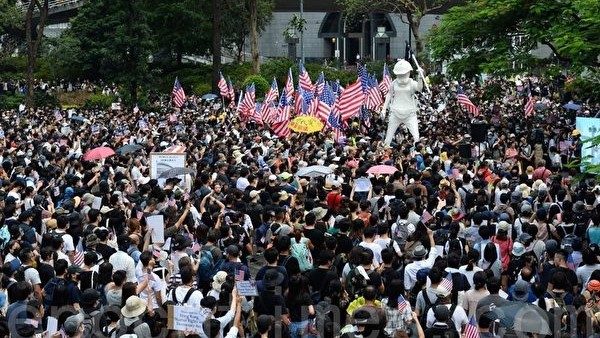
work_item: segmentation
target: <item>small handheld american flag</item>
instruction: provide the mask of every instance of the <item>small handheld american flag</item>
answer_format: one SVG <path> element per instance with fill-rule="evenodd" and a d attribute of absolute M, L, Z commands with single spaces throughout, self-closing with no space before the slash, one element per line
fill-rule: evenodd
<path fill-rule="evenodd" d="M 238 281 L 243 281 L 245 276 L 245 274 L 244 270 L 240 270 L 242 269 L 238 270 L 235 276 L 235 280 Z"/>
<path fill-rule="evenodd" d="M 447 277 L 443 278 L 441 282 L 440 281 L 440 286 L 444 287 L 444 288 L 450 292 L 451 292 L 453 288 L 453 284 L 451 275 L 450 275 Z"/>
<path fill-rule="evenodd" d="M 478 338 L 480 337 L 477 324 L 476 323 L 475 319 L 472 315 L 469 320 L 469 321 L 465 327 L 464 334 L 463 338 Z"/>
<path fill-rule="evenodd" d="M 172 92 L 172 100 L 175 107 L 180 108 L 184 105 L 185 99 L 185 93 L 180 83 L 176 77 L 174 84 Z"/>
<path fill-rule="evenodd" d="M 408 305 L 405 299 L 402 295 L 399 295 L 397 301 L 397 309 L 402 312 L 406 309 Z"/>

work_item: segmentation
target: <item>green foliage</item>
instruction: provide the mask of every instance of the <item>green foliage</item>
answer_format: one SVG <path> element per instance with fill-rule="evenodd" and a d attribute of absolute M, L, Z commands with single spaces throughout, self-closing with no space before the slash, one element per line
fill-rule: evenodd
<path fill-rule="evenodd" d="M 261 75 L 270 82 L 273 78 L 277 79 L 278 83 L 284 83 L 287 79 L 288 71 L 291 67 L 293 71 L 297 69 L 296 63 L 289 59 L 285 58 L 277 58 L 268 61 L 261 65 Z"/>
<path fill-rule="evenodd" d="M 20 104 L 25 102 L 25 96 L 21 95 L 0 95 L 0 109 L 6 110 L 17 109 Z"/>
<path fill-rule="evenodd" d="M 148 65 L 148 59 L 152 45 L 150 37 L 150 31 L 142 10 L 142 3 L 138 0 L 97 0 L 99 1 L 86 2 L 72 21 L 68 33 L 79 41 L 69 44 L 73 49 L 73 53 L 70 57 L 76 58 L 72 67 L 80 67 L 83 73 L 89 78 L 100 78 L 122 84 L 131 95 L 135 96 L 139 86 L 146 83 L 149 78 Z"/>
<path fill-rule="evenodd" d="M 192 86 L 192 92 L 196 95 L 203 95 L 209 93 L 211 93 L 212 89 L 212 84 L 211 86 L 210 82 L 199 82 Z"/>
<path fill-rule="evenodd" d="M 112 96 L 105 95 L 99 94 L 93 94 L 87 99 L 85 103 L 84 108 L 89 109 L 104 109 L 102 110 L 109 108 L 113 102 L 116 102 L 116 97 Z"/>
<path fill-rule="evenodd" d="M 82 52 L 79 39 L 72 34 L 71 32 L 67 31 L 58 38 L 47 41 L 49 51 L 48 52 L 46 58 L 51 69 L 51 74 L 56 78 L 60 78 L 70 80 L 81 78 L 89 77 L 85 72 L 80 58 L 78 57 Z"/>
<path fill-rule="evenodd" d="M 595 74 L 596 76 L 591 75 L 585 76 L 580 76 L 576 77 L 573 81 L 569 82 L 565 87 L 566 91 L 573 93 L 576 98 L 588 99 L 592 102 L 600 102 L 600 79 L 599 74 Z"/>
<path fill-rule="evenodd" d="M 543 0 L 539 1 L 517 0 L 475 0 L 464 2 L 451 8 L 444 16 L 440 25 L 431 30 L 429 40 L 433 58 L 439 61 L 448 61 L 449 70 L 455 75 L 485 73 L 503 75 L 511 74 L 513 62 L 524 65 L 525 70 L 537 69 L 539 63 L 530 53 L 539 43 L 547 45 L 552 49 L 558 60 L 570 62 L 575 67 L 598 66 L 597 57 L 600 53 L 600 18 L 597 14 L 600 10 L 600 2 L 593 0 L 567 0 L 563 1 Z M 510 36 L 520 36 L 520 44 L 514 44 Z"/>
<path fill-rule="evenodd" d="M 61 105 L 60 104 L 57 97 L 53 95 L 43 92 L 39 92 L 39 91 L 34 93 L 34 103 L 35 107 L 42 107 L 53 108 L 58 107 Z"/>
<path fill-rule="evenodd" d="M 207 55 L 211 46 L 211 16 L 206 14 L 210 12 L 210 5 L 208 1 L 188 0 L 142 0 L 142 5 L 151 33 L 155 46 L 165 51 L 170 55 L 181 57 L 182 54 Z"/>
<path fill-rule="evenodd" d="M 4 58 L 0 58 L 0 74 L 3 79 L 13 79 L 17 80 L 23 78 L 23 74 L 26 69 L 27 61 L 25 57 L 6 57 Z"/>
<path fill-rule="evenodd" d="M 249 85 L 253 83 L 254 83 L 256 92 L 256 98 L 262 98 L 268 90 L 270 86 L 269 82 L 263 77 L 260 75 L 249 75 L 244 81 L 243 86 L 244 88 Z"/>

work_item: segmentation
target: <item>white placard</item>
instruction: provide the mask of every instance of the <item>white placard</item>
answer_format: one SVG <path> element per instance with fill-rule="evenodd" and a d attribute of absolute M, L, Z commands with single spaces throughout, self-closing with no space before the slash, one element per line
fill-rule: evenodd
<path fill-rule="evenodd" d="M 186 167 L 186 157 L 185 153 L 150 153 L 150 175 L 152 179 L 158 179 L 161 173 L 170 169 L 175 168 L 181 168 Z"/>
<path fill-rule="evenodd" d="M 146 216 L 145 218 L 148 229 L 152 229 L 152 243 L 165 243 L 164 236 L 164 215 L 154 215 L 152 216 Z"/>
<path fill-rule="evenodd" d="M 96 210 L 100 210 L 102 206 L 102 198 L 100 197 L 95 196 L 92 204 L 91 208 Z"/>
<path fill-rule="evenodd" d="M 247 280 L 249 281 L 236 281 L 236 287 L 239 294 L 239 295 L 244 296 L 258 296 L 258 292 L 256 284 L 256 281 L 252 280 Z"/>
<path fill-rule="evenodd" d="M 173 330 L 182 331 L 192 332 L 197 333 L 201 333 L 203 329 L 203 323 L 206 318 L 204 313 L 196 308 L 191 306 L 170 306 L 168 309 L 168 328 Z"/>
<path fill-rule="evenodd" d="M 58 330 L 58 322 L 57 318 L 52 317 L 48 317 L 47 320 L 47 338 L 49 338 L 53 336 Z"/>
<path fill-rule="evenodd" d="M 117 102 L 116 103 L 112 103 L 111 106 L 111 110 L 121 110 L 121 104 Z"/>

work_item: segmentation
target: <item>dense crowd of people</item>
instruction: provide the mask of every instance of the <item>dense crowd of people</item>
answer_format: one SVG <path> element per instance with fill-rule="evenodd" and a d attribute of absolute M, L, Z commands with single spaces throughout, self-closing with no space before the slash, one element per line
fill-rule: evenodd
<path fill-rule="evenodd" d="M 563 110 L 558 87 L 539 78 L 524 84 L 489 78 L 485 83 L 462 82 L 463 90 L 482 110 L 476 118 L 462 109 L 455 99 L 458 84 L 446 81 L 433 87 L 431 96 L 420 96 L 420 140 L 413 140 L 401 130 L 390 147 L 383 146 L 385 123 L 376 114 L 347 122 L 344 143 L 335 143 L 333 133 L 293 134 L 287 139 L 279 139 L 266 127 L 237 119 L 235 111 L 191 96 L 180 110 L 161 105 L 147 110 L 104 111 L 27 109 L 3 112 L 0 181 L 2 279 L 0 283 L 1 335 L 19 337 L 40 337 L 48 331 L 52 337 L 278 337 L 494 337 L 522 335 L 587 337 L 600 333 L 600 182 L 569 165 L 581 158 L 581 132 L 574 128 L 575 113 Z M 161 180 L 150 176 L 149 155 L 174 146 L 185 147 L 187 167 L 195 174 Z M 173 330 L 168 313 L 172 305 L 193 307 L 203 315 L 202 330 Z M 102 145 L 116 150 L 132 143 L 141 147 L 99 160 L 83 161 L 84 153 Z M 145 218 L 162 214 L 165 240 L 154 242 Z M 522 107 L 530 89 L 538 95 L 535 116 L 525 120 Z M 257 296 L 242 296 L 236 286 L 242 281 L 256 281 Z M 390 174 L 369 174 L 369 167 L 386 164 L 398 170 Z M 585 102 L 577 115 L 594 116 L 600 107 Z M 316 164 L 322 171 L 298 176 Z M 488 95 L 491 88 L 502 88 L 501 94 Z M 5 91 L 17 90 L 5 83 Z"/>

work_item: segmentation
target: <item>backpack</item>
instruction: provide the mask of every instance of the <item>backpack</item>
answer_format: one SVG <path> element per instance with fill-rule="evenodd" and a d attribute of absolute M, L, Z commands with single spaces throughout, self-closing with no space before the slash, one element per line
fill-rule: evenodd
<path fill-rule="evenodd" d="M 354 266 L 351 270 L 346 277 L 345 282 L 345 289 L 351 301 L 361 296 L 363 291 L 368 285 L 367 281 L 363 275 L 357 270 L 358 266 Z"/>
<path fill-rule="evenodd" d="M 44 301 L 45 307 L 49 308 L 52 306 L 61 306 L 66 305 L 68 298 L 67 281 L 62 278 L 56 277 L 50 280 L 44 289 L 45 293 Z"/>
<path fill-rule="evenodd" d="M 213 256 L 211 252 L 207 250 L 200 250 L 200 257 L 198 267 L 197 276 L 199 283 L 212 281 L 213 276 L 215 275 L 220 264 L 217 266 L 214 261 Z"/>
<path fill-rule="evenodd" d="M 303 243 L 297 243 L 296 240 L 292 240 L 292 244 L 290 250 L 290 254 L 297 259 L 299 263 L 300 271 L 303 272 L 307 271 L 313 268 L 313 259 L 310 251 L 307 246 Z"/>
<path fill-rule="evenodd" d="M 404 252 L 406 242 L 409 236 L 408 229 L 408 224 L 409 224 L 407 220 L 398 219 L 396 222 L 396 227 L 394 232 L 392 235 L 392 239 L 397 243 L 400 248 L 401 251 Z"/>
<path fill-rule="evenodd" d="M 465 193 L 464 206 L 466 211 L 468 211 L 476 205 L 476 195 L 463 187 L 458 188 L 463 190 L 462 191 Z"/>
<path fill-rule="evenodd" d="M 125 325 L 124 319 L 121 319 L 119 325 L 119 333 L 117 336 L 119 337 L 123 335 L 128 335 L 135 334 L 135 328 L 136 328 L 144 323 L 143 321 L 138 319 L 135 322 L 128 326 Z"/>
<path fill-rule="evenodd" d="M 10 240 L 11 236 L 9 231 L 8 226 L 5 225 L 0 228 L 0 250 L 3 250 L 7 244 Z"/>
<path fill-rule="evenodd" d="M 427 323 L 427 315 L 430 309 L 431 309 L 438 305 L 442 305 L 439 298 L 434 302 L 431 302 L 428 295 L 426 290 L 423 290 L 423 297 L 425 302 L 425 306 L 420 318 L 419 318 L 421 323 Z M 452 304 L 449 310 L 449 318 L 446 322 L 449 328 L 454 329 L 456 328 L 452 319 L 453 313 L 454 313 L 457 306 L 456 304 Z"/>
<path fill-rule="evenodd" d="M 179 302 L 176 297 L 176 290 L 177 288 L 172 289 L 172 293 L 173 305 L 176 305 L 181 306 L 186 305 L 189 300 L 194 292 L 195 291 L 196 291 L 192 286 L 187 292 L 182 302 Z"/>
<path fill-rule="evenodd" d="M 14 277 L 17 282 L 21 282 L 25 281 L 25 271 L 33 267 L 27 266 L 25 266 L 21 265 L 18 269 L 16 273 L 15 272 L 15 277 Z"/>
<path fill-rule="evenodd" d="M 340 277 L 344 267 L 348 260 L 346 253 L 338 253 L 334 258 L 332 265 L 336 270 L 336 272 L 338 275 L 338 277 Z"/>

